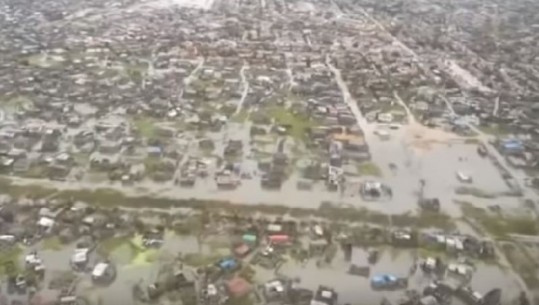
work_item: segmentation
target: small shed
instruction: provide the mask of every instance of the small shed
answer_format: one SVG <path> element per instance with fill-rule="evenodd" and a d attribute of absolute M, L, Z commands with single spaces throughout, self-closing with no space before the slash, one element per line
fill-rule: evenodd
<path fill-rule="evenodd" d="M 227 290 L 231 296 L 236 297 L 242 297 L 247 295 L 251 290 L 251 285 L 244 279 L 240 277 L 236 276 L 230 280 L 226 283 Z"/>

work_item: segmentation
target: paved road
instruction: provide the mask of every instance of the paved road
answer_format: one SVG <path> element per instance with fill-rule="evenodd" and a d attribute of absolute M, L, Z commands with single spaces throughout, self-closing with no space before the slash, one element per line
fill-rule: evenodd
<path fill-rule="evenodd" d="M 243 88 L 243 90 L 241 98 L 237 106 L 236 110 L 236 114 L 240 113 L 243 107 L 244 103 L 249 91 L 249 83 L 245 75 L 245 70 L 249 68 L 248 64 L 245 61 L 240 71 L 240 76 Z"/>
<path fill-rule="evenodd" d="M 332 64 L 331 59 L 328 54 L 326 57 L 326 64 L 330 70 L 334 75 L 334 77 L 343 95 L 344 102 L 349 106 L 352 112 L 355 117 L 360 128 L 367 134 L 367 130 L 370 129 L 369 125 L 365 118 L 359 109 L 358 105 L 350 93 L 347 85 L 342 78 L 341 71 Z"/>

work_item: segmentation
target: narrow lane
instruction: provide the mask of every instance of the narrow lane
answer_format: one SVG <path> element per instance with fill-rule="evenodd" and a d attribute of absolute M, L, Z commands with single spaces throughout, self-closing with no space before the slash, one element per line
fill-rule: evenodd
<path fill-rule="evenodd" d="M 241 97 L 236 109 L 236 114 L 240 113 L 243 107 L 244 103 L 249 91 L 249 83 L 245 75 L 245 70 L 248 69 L 248 65 L 245 61 L 240 71 L 240 76 L 243 88 L 242 96 Z"/>
<path fill-rule="evenodd" d="M 343 95 L 344 102 L 348 105 L 356 119 L 359 126 L 366 134 L 368 128 L 369 130 L 368 124 L 362 113 L 360 111 L 356 101 L 353 98 L 350 93 L 347 85 L 343 79 L 341 73 L 341 71 L 332 64 L 331 59 L 328 54 L 326 57 L 326 65 L 334 75 L 334 77 Z"/>

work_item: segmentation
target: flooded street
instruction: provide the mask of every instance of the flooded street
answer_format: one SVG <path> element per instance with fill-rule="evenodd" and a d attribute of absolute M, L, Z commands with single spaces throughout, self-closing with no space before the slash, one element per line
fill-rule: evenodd
<path fill-rule="evenodd" d="M 390 291 L 376 291 L 371 288 L 369 277 L 362 277 L 348 274 L 350 263 L 344 261 L 343 253 L 339 252 L 330 266 L 318 268 L 315 260 L 311 260 L 304 264 L 289 262 L 283 265 L 279 270 L 279 274 L 300 279 L 299 286 L 315 290 L 320 285 L 335 287 L 339 295 L 339 301 L 343 304 L 355 304 L 359 298 L 366 304 L 379 304 L 384 297 L 394 302 L 403 296 L 401 290 Z M 494 265 L 478 264 L 478 269 L 471 282 L 471 286 L 479 292 L 485 294 L 494 287 L 504 288 L 504 293 L 502 303 L 511 301 L 516 297 L 519 287 L 503 270 Z M 378 262 L 371 266 L 370 276 L 389 274 L 399 277 L 408 277 L 413 260 L 413 253 L 407 250 L 387 249 L 382 254 Z M 409 278 L 409 289 L 416 289 L 420 291 L 434 279 L 418 270 L 415 275 Z M 276 278 L 274 273 L 257 267 L 257 280 L 266 281 Z M 366 251 L 354 249 L 363 253 L 364 265 L 368 265 L 367 260 L 368 255 Z M 454 304 L 460 304 L 456 300 Z"/>
<path fill-rule="evenodd" d="M 83 188 L 88 189 L 109 188 L 121 191 L 130 196 L 137 196 L 151 193 L 158 197 L 183 199 L 190 198 L 213 200 L 227 200 L 233 202 L 249 204 L 273 204 L 304 208 L 317 208 L 324 201 L 350 205 L 356 207 L 364 207 L 381 212 L 397 214 L 417 210 L 417 200 L 421 180 L 425 180 L 424 195 L 428 197 L 438 197 L 441 201 L 443 210 L 453 216 L 460 216 L 460 208 L 452 201 L 457 200 L 484 202 L 481 198 L 456 194 L 456 190 L 461 187 L 472 187 L 483 193 L 491 193 L 497 196 L 490 201 L 512 209 L 520 204 L 518 198 L 502 196 L 510 191 L 499 171 L 488 158 L 483 158 L 477 154 L 477 144 L 467 144 L 462 139 L 450 138 L 440 132 L 441 136 L 422 134 L 417 138 L 417 132 L 404 125 L 397 130 L 390 129 L 383 125 L 371 125 L 370 130 L 388 130 L 391 140 L 383 140 L 372 134 L 366 134 L 374 163 L 381 170 L 381 177 L 352 177 L 355 183 L 371 180 L 381 180 L 393 189 L 393 199 L 382 202 L 374 202 L 364 201 L 357 190 L 350 189 L 343 195 L 338 192 L 329 192 L 323 182 L 315 183 L 310 191 L 299 191 L 296 184 L 300 177 L 295 170 L 279 190 L 271 191 L 262 188 L 258 179 L 257 160 L 250 152 L 253 146 L 247 142 L 244 148 L 247 157 L 242 162 L 243 171 L 253 174 L 253 179 L 243 179 L 238 187 L 232 190 L 219 189 L 212 177 L 199 179 L 193 187 L 183 188 L 175 185 L 171 182 L 161 183 L 145 181 L 135 186 L 126 186 L 119 183 L 100 182 L 61 182 L 46 180 L 39 180 L 40 185 L 55 187 L 61 190 Z M 228 139 L 249 139 L 249 125 L 244 126 L 231 123 L 225 133 L 206 134 L 206 138 L 212 139 L 216 145 L 214 155 L 221 155 Z M 263 148 L 270 154 L 276 152 L 277 138 L 269 138 L 269 142 L 264 146 L 256 145 Z M 457 174 L 460 170 L 473 178 L 473 184 L 464 184 L 457 179 Z M 218 158 L 207 156 L 211 174 L 218 169 Z M 13 181 L 18 184 L 32 184 L 38 182 L 31 179 L 21 179 L 13 177 Z M 190 154 L 197 154 L 195 147 Z"/>
<path fill-rule="evenodd" d="M 403 290 L 385 291 L 376 291 L 371 288 L 370 280 L 373 276 L 390 274 L 399 277 L 408 277 L 408 288 L 420 291 L 432 281 L 433 277 L 418 270 L 409 278 L 409 272 L 418 251 L 386 247 L 382 247 L 378 261 L 374 264 L 368 264 L 368 251 L 358 248 L 353 248 L 353 263 L 357 265 L 370 266 L 370 276 L 366 277 L 348 274 L 351 262 L 345 261 L 344 253 L 339 249 L 329 265 L 325 264 L 319 265 L 316 256 L 301 263 L 290 258 L 275 271 L 253 265 L 256 283 L 264 283 L 282 276 L 299 280 L 298 287 L 315 290 L 321 285 L 335 288 L 339 295 L 339 304 L 354 304 L 359 299 L 368 304 L 378 304 L 385 298 L 396 302 L 403 294 Z M 230 254 L 228 249 L 216 244 L 217 239 L 211 238 L 199 245 L 195 237 L 182 237 L 171 233 L 167 233 L 162 247 L 158 250 L 144 250 L 153 253 L 143 258 L 138 257 L 142 252 L 134 254 L 128 244 L 118 244 L 110 254 L 109 259 L 117 267 L 117 275 L 112 284 L 105 286 L 94 285 L 89 275 L 82 273 L 74 273 L 79 279 L 76 290 L 79 295 L 103 305 L 128 304 L 133 303 L 133 288 L 135 284 L 147 285 L 156 281 L 161 270 L 169 265 L 180 253 L 184 256 L 193 255 L 203 257 Z M 470 283 L 471 287 L 483 294 L 497 287 L 503 289 L 502 304 L 514 300 L 519 290 L 518 283 L 500 267 L 494 264 L 486 264 L 478 261 L 475 266 L 476 270 Z M 70 274 L 70 260 L 74 250 L 74 244 L 56 249 L 40 249 L 38 254 L 47 268 L 47 283 L 60 274 Z M 40 247 L 33 247 L 24 252 L 28 253 Z M 190 272 L 189 263 L 186 261 L 186 272 Z M 460 304 L 456 300 L 454 304 Z"/>

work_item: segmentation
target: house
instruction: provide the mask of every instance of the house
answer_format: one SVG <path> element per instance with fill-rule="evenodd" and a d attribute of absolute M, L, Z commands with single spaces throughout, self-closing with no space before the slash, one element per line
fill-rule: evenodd
<path fill-rule="evenodd" d="M 217 186 L 221 189 L 231 189 L 235 188 L 239 185 L 240 181 L 234 176 L 230 174 L 220 174 L 215 177 L 215 179 Z"/>
<path fill-rule="evenodd" d="M 313 305 L 336 305 L 338 300 L 338 296 L 337 292 L 333 289 L 325 286 L 319 286 L 310 304 Z"/>
<path fill-rule="evenodd" d="M 257 244 L 258 240 L 257 235 L 255 234 L 249 233 L 245 233 L 247 234 L 242 235 L 242 239 L 244 243 L 255 244 Z"/>
<path fill-rule="evenodd" d="M 19 158 L 18 158 L 14 161 L 13 166 L 13 170 L 14 172 L 19 174 L 27 172 L 30 168 L 32 163 L 30 159 L 28 157 L 24 156 Z"/>
<path fill-rule="evenodd" d="M 176 131 L 174 128 L 168 127 L 163 127 L 159 126 L 155 128 L 155 135 L 158 137 L 167 138 L 171 138 L 175 136 Z"/>
<path fill-rule="evenodd" d="M 89 249 L 87 248 L 78 248 L 76 249 L 75 249 L 73 254 L 71 257 L 71 265 L 76 269 L 84 269 L 86 266 L 89 260 Z"/>
<path fill-rule="evenodd" d="M 247 256 L 251 251 L 252 250 L 250 246 L 244 243 L 240 243 L 242 244 L 237 245 L 233 248 L 233 252 L 236 256 L 241 258 Z"/>
<path fill-rule="evenodd" d="M 111 264 L 106 262 L 101 262 L 97 264 L 96 264 L 92 271 L 91 276 L 92 274 L 92 280 L 97 283 L 100 283 L 107 284 L 111 282 L 115 279 L 116 275 L 116 271 L 115 267 Z"/>
<path fill-rule="evenodd" d="M 37 224 L 40 229 L 44 232 L 48 232 L 47 233 L 51 231 L 55 223 L 55 220 L 51 218 L 47 217 L 42 217 L 38 220 Z"/>
<path fill-rule="evenodd" d="M 103 154 L 115 154 L 121 151 L 121 143 L 113 141 L 103 141 L 99 144 L 99 148 L 98 151 Z"/>
<path fill-rule="evenodd" d="M 405 230 L 397 230 L 391 233 L 391 241 L 392 245 L 396 246 L 407 247 L 413 247 L 417 245 L 417 235 L 412 232 Z"/>
<path fill-rule="evenodd" d="M 509 155 L 513 155 L 520 154 L 524 153 L 525 149 L 524 143 L 520 140 L 516 139 L 504 139 L 499 142 L 499 150 L 504 154 Z"/>
<path fill-rule="evenodd" d="M 149 158 L 150 157 L 158 158 L 161 157 L 163 155 L 163 151 L 161 147 L 157 146 L 150 146 L 146 148 L 146 150 Z"/>
<path fill-rule="evenodd" d="M 228 292 L 231 296 L 236 298 L 245 296 L 250 293 L 251 289 L 251 287 L 250 283 L 246 280 L 238 276 L 236 276 L 226 282 L 226 287 Z"/>
<path fill-rule="evenodd" d="M 285 234 L 277 234 L 275 235 L 269 235 L 268 238 L 268 242 L 272 245 L 276 246 L 281 245 L 289 245 L 292 241 L 290 236 Z"/>
<path fill-rule="evenodd" d="M 271 301 L 278 301 L 285 300 L 287 296 L 288 290 L 288 285 L 283 280 L 277 279 L 265 283 L 263 286 L 263 294 L 266 300 L 266 302 Z"/>
<path fill-rule="evenodd" d="M 111 155 L 106 155 L 98 153 L 93 153 L 90 157 L 90 163 L 91 167 L 101 169 L 112 169 L 116 168 L 121 165 L 122 158 L 119 154 Z"/>
<path fill-rule="evenodd" d="M 224 151 L 224 155 L 227 156 L 242 155 L 243 143 L 241 140 L 230 140 L 227 144 Z"/>
<path fill-rule="evenodd" d="M 50 179 L 55 180 L 65 180 L 66 176 L 68 176 L 72 168 L 66 165 L 58 164 L 50 164 L 47 168 L 47 175 Z"/>

